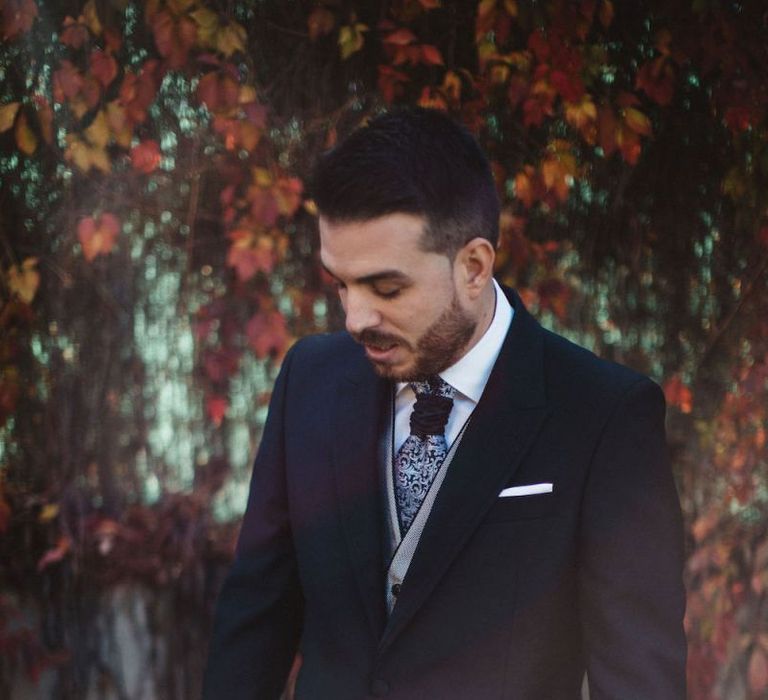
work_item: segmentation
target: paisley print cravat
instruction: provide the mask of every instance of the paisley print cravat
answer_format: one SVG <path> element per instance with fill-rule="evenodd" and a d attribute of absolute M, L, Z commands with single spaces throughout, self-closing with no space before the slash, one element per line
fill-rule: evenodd
<path fill-rule="evenodd" d="M 444 431 L 453 403 L 455 389 L 436 375 L 421 381 L 412 382 L 411 386 L 417 396 L 410 419 L 411 433 L 398 451 L 394 461 L 395 496 L 401 533 L 404 537 L 417 513 L 448 451 Z"/>

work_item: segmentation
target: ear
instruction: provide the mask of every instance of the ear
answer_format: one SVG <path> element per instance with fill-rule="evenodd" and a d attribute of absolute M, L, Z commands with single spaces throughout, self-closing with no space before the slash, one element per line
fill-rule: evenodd
<path fill-rule="evenodd" d="M 457 282 L 471 300 L 476 300 L 491 281 L 492 277 L 495 258 L 495 251 L 490 241 L 481 237 L 476 237 L 470 241 L 458 251 L 455 261 L 455 269 L 457 276 Z"/>

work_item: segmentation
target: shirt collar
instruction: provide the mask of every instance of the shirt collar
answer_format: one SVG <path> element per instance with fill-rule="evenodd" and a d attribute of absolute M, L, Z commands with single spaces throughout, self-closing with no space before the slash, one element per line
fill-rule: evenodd
<path fill-rule="evenodd" d="M 463 395 L 476 403 L 479 401 L 501 348 L 512 320 L 514 311 L 497 282 L 493 279 L 495 294 L 495 306 L 493 319 L 485 333 L 473 347 L 454 364 L 439 373 L 440 377 Z M 408 386 L 408 382 L 397 382 L 396 394 Z"/>

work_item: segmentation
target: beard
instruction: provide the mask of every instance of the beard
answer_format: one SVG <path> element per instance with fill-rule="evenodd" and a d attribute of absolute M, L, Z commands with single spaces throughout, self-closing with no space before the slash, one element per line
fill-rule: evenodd
<path fill-rule="evenodd" d="M 413 346 L 400 337 L 368 329 L 353 335 L 354 340 L 360 343 L 380 347 L 385 347 L 396 344 L 412 352 L 413 360 L 411 366 L 399 371 L 387 363 L 370 360 L 377 374 L 382 377 L 395 381 L 420 381 L 430 376 L 435 375 L 454 364 L 462 355 L 478 324 L 461 306 L 455 293 L 451 303 L 427 329 Z"/>

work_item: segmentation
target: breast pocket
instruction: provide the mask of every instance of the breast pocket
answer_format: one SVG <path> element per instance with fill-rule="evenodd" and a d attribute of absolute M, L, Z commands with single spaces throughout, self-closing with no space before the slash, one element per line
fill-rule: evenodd
<path fill-rule="evenodd" d="M 557 511 L 556 506 L 557 502 L 556 493 L 548 493 L 503 497 L 498 497 L 486 516 L 485 521 L 489 522 L 513 520 L 523 520 L 547 517 L 555 515 Z"/>

